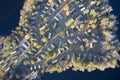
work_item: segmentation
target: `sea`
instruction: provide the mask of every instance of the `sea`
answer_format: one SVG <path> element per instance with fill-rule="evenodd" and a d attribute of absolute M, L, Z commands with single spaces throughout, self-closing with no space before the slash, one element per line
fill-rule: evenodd
<path fill-rule="evenodd" d="M 51 74 L 49 73 L 45 73 L 42 77 L 43 80 L 120 80 L 120 68 L 115 68 L 117 69 L 107 69 L 104 71 L 94 70 L 96 71 L 90 72 L 86 72 L 88 71 L 83 72 L 79 71 L 72 71 L 72 69 L 70 69 L 60 73 L 55 72 Z M 10 35 L 12 30 L 15 30 L 16 26 L 18 26 L 19 21 L 20 17 L 20 10 L 21 10 L 25 0 L 0 0 L 0 36 L 6 36 Z M 113 12 L 117 17 L 117 21 L 120 23 L 120 0 L 109 0 L 109 3 L 113 8 L 112 14 Z M 119 24 L 116 26 L 118 27 L 118 31 L 116 33 L 120 40 L 120 24 Z"/>

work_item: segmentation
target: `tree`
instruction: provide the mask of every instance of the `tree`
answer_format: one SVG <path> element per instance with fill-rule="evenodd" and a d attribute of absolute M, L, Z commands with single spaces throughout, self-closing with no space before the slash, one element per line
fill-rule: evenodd
<path fill-rule="evenodd" d="M 42 42 L 46 42 L 47 43 L 48 42 L 48 38 L 42 38 L 41 40 Z"/>

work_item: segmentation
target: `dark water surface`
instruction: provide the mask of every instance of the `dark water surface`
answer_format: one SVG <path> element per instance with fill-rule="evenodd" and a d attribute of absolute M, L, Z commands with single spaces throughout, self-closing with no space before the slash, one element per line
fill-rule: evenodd
<path fill-rule="evenodd" d="M 54 72 L 53 74 L 45 73 L 45 75 L 43 77 L 44 80 L 120 80 L 120 69 L 116 68 L 118 69 L 108 69 L 103 72 L 102 72 L 98 70 L 94 71 L 90 73 L 86 72 L 88 71 L 83 72 L 77 71 L 75 72 L 70 69 L 66 71 L 59 74 L 60 73 Z M 18 27 L 18 25 L 20 14 L 19 14 L 21 9 L 22 9 L 23 4 L 24 0 L 0 0 L 0 35 L 7 35 L 11 34 L 11 30 L 14 30 L 17 25 Z M 120 23 L 120 7 L 119 9 L 120 4 L 120 0 L 110 0 L 110 6 L 111 4 L 114 10 L 113 13 L 119 18 L 117 18 Z M 120 39 L 120 33 L 118 30 L 117 34 L 119 37 Z M 120 25 L 118 25 L 118 28 L 120 28 Z"/>
<path fill-rule="evenodd" d="M 20 11 L 22 8 L 24 1 L 25 0 L 0 0 L 0 37 L 2 35 L 6 35 L 4 36 L 11 34 L 11 30 L 15 30 L 15 27 L 18 26 L 19 19 L 20 15 Z"/>

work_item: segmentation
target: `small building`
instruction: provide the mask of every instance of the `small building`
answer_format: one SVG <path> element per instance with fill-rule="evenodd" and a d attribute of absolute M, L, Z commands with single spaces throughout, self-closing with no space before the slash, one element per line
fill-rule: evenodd
<path fill-rule="evenodd" d="M 70 55 L 68 53 L 67 58 L 67 60 L 70 60 Z"/>
<path fill-rule="evenodd" d="M 21 49 L 19 50 L 23 52 L 25 49 L 22 45 L 19 49 Z"/>
<path fill-rule="evenodd" d="M 27 40 L 25 43 L 26 44 L 29 46 L 30 45 L 30 41 Z"/>
<path fill-rule="evenodd" d="M 36 11 L 32 13 L 32 15 L 36 15 L 39 14 L 38 11 Z"/>
<path fill-rule="evenodd" d="M 42 12 L 45 14 L 47 12 L 43 10 Z"/>
<path fill-rule="evenodd" d="M 35 64 L 34 66 L 34 70 L 38 69 L 37 68 Z"/>
<path fill-rule="evenodd" d="M 86 31 L 84 32 L 87 37 L 89 37 L 90 36 L 88 32 Z"/>
<path fill-rule="evenodd" d="M 31 65 L 30 68 L 31 72 L 33 69 L 33 67 Z"/>
<path fill-rule="evenodd" d="M 11 58 L 14 59 L 15 59 L 19 56 L 15 56 L 13 57 Z"/>
<path fill-rule="evenodd" d="M 54 64 L 58 62 L 57 58 L 56 60 L 54 60 L 50 63 Z"/>
<path fill-rule="evenodd" d="M 37 52 L 39 50 L 37 48 L 33 47 L 32 50 L 33 52 Z"/>
<path fill-rule="evenodd" d="M 53 8 L 51 8 L 53 12 L 57 11 Z"/>
<path fill-rule="evenodd" d="M 94 0 L 93 2 L 92 0 L 90 4 L 92 5 L 96 3 L 96 1 Z"/>
<path fill-rule="evenodd" d="M 76 44 L 78 41 L 79 40 L 73 39 L 73 43 Z"/>
<path fill-rule="evenodd" d="M 57 16 L 59 17 L 57 18 L 62 18 L 63 19 L 62 13 L 61 15 L 60 12 Z"/>
<path fill-rule="evenodd" d="M 14 51 L 10 54 L 14 54 L 18 51 Z"/>
<path fill-rule="evenodd" d="M 48 35 L 48 39 L 51 39 L 52 33 L 49 33 Z"/>
<path fill-rule="evenodd" d="M 8 65 L 8 63 L 5 63 L 2 67 L 2 69 Z"/>
<path fill-rule="evenodd" d="M 7 72 L 10 68 L 9 66 L 6 70 L 5 68 L 5 72 Z"/>
<path fill-rule="evenodd" d="M 0 63 L 1 64 L 5 61 L 3 60 L 1 60 Z"/>
<path fill-rule="evenodd" d="M 28 53 L 24 55 L 26 58 L 30 58 L 29 57 Z"/>
<path fill-rule="evenodd" d="M 55 7 L 59 7 L 60 6 L 56 3 L 55 2 Z"/>
<path fill-rule="evenodd" d="M 63 42 L 59 41 L 58 47 L 61 47 L 62 43 Z"/>
<path fill-rule="evenodd" d="M 60 3 L 63 1 L 59 0 L 57 1 Z"/>
<path fill-rule="evenodd" d="M 66 33 L 67 37 L 69 37 L 69 32 L 67 30 Z"/>
<path fill-rule="evenodd" d="M 93 37 L 92 42 L 97 43 L 98 41 L 94 38 Z"/>
<path fill-rule="evenodd" d="M 41 61 L 41 58 L 37 57 L 37 60 L 40 61 Z"/>
<path fill-rule="evenodd" d="M 44 8 L 48 10 L 48 7 L 44 6 L 46 7 Z"/>
<path fill-rule="evenodd" d="M 24 43 L 22 46 L 26 49 L 29 47 Z"/>
<path fill-rule="evenodd" d="M 53 18 L 57 21 L 59 21 L 58 17 L 56 16 Z"/>
<path fill-rule="evenodd" d="M 55 47 L 52 43 L 50 44 L 52 48 L 56 48 Z"/>
<path fill-rule="evenodd" d="M 80 17 L 80 13 L 76 12 L 75 11 L 72 15 L 72 18 L 75 20 L 79 15 Z"/>
<path fill-rule="evenodd" d="M 84 5 L 85 4 L 81 4 L 77 6 L 80 8 L 84 6 Z"/>
<path fill-rule="evenodd" d="M 38 66 L 39 70 L 41 67 L 39 64 Z"/>
<path fill-rule="evenodd" d="M 80 11 L 83 11 L 87 8 L 84 7 L 80 9 L 82 10 Z"/>
<path fill-rule="evenodd" d="M 80 27 L 78 26 L 75 27 L 79 30 L 77 31 L 81 31 Z"/>
<path fill-rule="evenodd" d="M 18 36 L 15 36 L 16 39 L 19 44 L 20 40 L 18 37 Z"/>
<path fill-rule="evenodd" d="M 27 52 L 32 55 L 35 53 L 32 51 Z"/>
<path fill-rule="evenodd" d="M 90 48 L 93 48 L 93 43 L 91 41 L 90 46 Z"/>

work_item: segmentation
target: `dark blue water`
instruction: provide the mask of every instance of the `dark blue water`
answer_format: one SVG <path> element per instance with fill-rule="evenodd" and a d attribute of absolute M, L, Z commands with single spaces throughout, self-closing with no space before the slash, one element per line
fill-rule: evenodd
<path fill-rule="evenodd" d="M 3 35 L 5 36 L 11 34 L 11 30 L 15 30 L 15 27 L 18 26 L 19 19 L 20 13 L 20 11 L 22 8 L 24 0 L 0 0 L 0 36 Z"/>
<path fill-rule="evenodd" d="M 118 69 L 108 69 L 103 72 L 102 72 L 98 70 L 94 71 L 95 72 L 88 73 L 87 71 L 83 72 L 78 72 L 80 71 L 75 72 L 70 69 L 66 71 L 59 74 L 60 73 L 55 72 L 52 74 L 46 73 L 43 77 L 44 80 L 120 80 L 120 69 L 116 68 Z M 24 0 L 0 0 L 0 35 L 7 35 L 11 34 L 11 30 L 14 30 L 17 25 L 18 27 L 19 18 L 20 14 L 18 13 L 20 13 L 20 9 L 22 9 L 23 4 Z M 120 0 L 110 0 L 110 4 L 111 4 L 114 10 L 113 13 L 119 18 L 117 18 L 120 23 L 120 10 L 119 6 L 120 4 Z M 117 34 L 120 38 L 120 28 L 117 33 Z M 118 26 L 119 29 L 120 27 L 120 25 L 116 25 Z"/>

